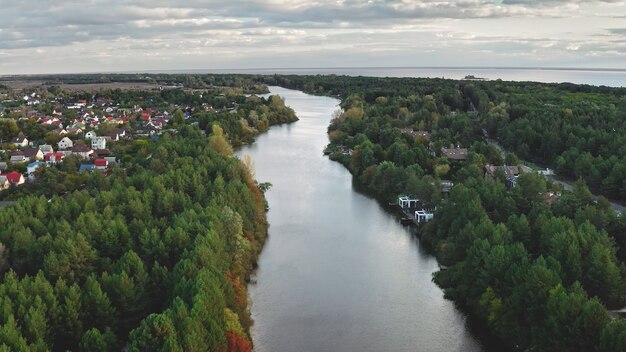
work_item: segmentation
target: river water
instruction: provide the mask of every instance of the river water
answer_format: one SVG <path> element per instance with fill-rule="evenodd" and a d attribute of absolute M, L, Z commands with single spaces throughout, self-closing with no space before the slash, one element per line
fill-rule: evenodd
<path fill-rule="evenodd" d="M 301 121 L 287 125 L 272 127 L 269 132 L 258 137 L 256 142 L 239 150 L 238 155 L 250 154 L 255 162 L 256 178 L 261 182 L 270 182 L 274 185 L 266 194 L 269 205 L 269 237 L 259 260 L 259 267 L 249 288 L 253 325 L 252 336 L 256 352 L 358 351 L 482 351 L 483 347 L 469 330 L 463 314 L 456 309 L 451 301 L 444 299 L 442 290 L 431 281 L 432 273 L 438 269 L 436 259 L 425 252 L 410 229 L 401 225 L 374 200 L 355 191 L 352 186 L 351 175 L 341 164 L 331 161 L 321 153 L 328 142 L 326 129 L 339 101 L 331 98 L 307 95 L 301 92 L 270 86 L 271 93 L 281 95 L 296 112 Z"/>

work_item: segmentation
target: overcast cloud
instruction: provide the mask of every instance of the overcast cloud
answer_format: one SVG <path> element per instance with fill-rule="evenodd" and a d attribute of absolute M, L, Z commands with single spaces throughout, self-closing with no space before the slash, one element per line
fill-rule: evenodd
<path fill-rule="evenodd" d="M 468 0 L 450 2 L 435 0 L 416 1 L 406 0 L 319 0 L 315 1 L 293 0 L 230 1 L 220 0 L 71 0 L 67 1 L 27 0 L 16 1 L 0 0 L 0 74 L 27 73 L 239 68 L 341 67 L 356 66 L 514 66 L 626 68 L 626 2 L 615 0 Z"/>

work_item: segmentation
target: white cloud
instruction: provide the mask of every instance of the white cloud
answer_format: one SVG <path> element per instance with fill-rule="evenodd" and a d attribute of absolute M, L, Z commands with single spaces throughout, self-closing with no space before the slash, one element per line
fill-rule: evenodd
<path fill-rule="evenodd" d="M 580 55 L 589 56 L 586 66 L 595 67 L 607 65 L 626 68 L 626 63 L 615 58 L 623 58 L 625 43 L 620 41 L 626 34 L 621 14 L 626 13 L 624 1 L 540 0 L 463 0 L 459 1 L 357 0 L 268 0 L 254 1 L 198 0 L 79 0 L 65 1 L 23 0 L 18 2 L 0 1 L 0 54 L 1 73 L 87 70 L 88 71 L 230 67 L 318 66 L 331 63 L 335 66 L 366 65 L 370 66 L 435 65 L 477 65 L 526 66 L 540 61 L 557 66 L 575 62 L 580 66 Z M 31 55 L 35 50 L 42 51 L 39 55 Z"/>

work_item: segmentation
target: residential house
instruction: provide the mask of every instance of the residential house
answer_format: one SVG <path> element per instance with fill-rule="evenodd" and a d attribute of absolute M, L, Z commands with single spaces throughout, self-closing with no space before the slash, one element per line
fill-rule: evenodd
<path fill-rule="evenodd" d="M 97 158 L 101 158 L 111 156 L 112 154 L 109 150 L 105 149 L 94 149 L 93 157 Z"/>
<path fill-rule="evenodd" d="M 457 148 L 452 147 L 450 148 L 442 148 L 441 152 L 444 157 L 451 160 L 463 161 L 467 159 L 468 148 Z"/>
<path fill-rule="evenodd" d="M 516 187 L 517 183 L 517 179 L 521 173 L 533 171 L 528 167 L 523 165 L 519 166 L 511 166 L 507 165 L 501 166 L 496 166 L 488 164 L 485 167 L 485 176 L 491 178 L 495 177 L 496 173 L 500 171 L 504 175 L 507 187 L 512 188 Z"/>
<path fill-rule="evenodd" d="M 0 191 L 3 190 L 8 189 L 10 185 L 10 183 L 8 180 L 7 176 L 2 175 L 1 177 L 0 175 Z"/>
<path fill-rule="evenodd" d="M 73 147 L 73 141 L 67 137 L 65 137 L 58 142 L 58 148 L 62 150 L 69 149 Z"/>
<path fill-rule="evenodd" d="M 18 136 L 13 139 L 12 142 L 16 147 L 24 147 L 28 146 L 29 141 L 28 140 L 26 137 L 22 136 Z"/>
<path fill-rule="evenodd" d="M 545 204 L 549 206 L 553 205 L 554 204 L 559 201 L 560 197 L 561 197 L 561 193 L 557 192 L 546 192 L 545 195 Z"/>
<path fill-rule="evenodd" d="M 56 164 L 60 162 L 65 158 L 65 154 L 63 153 L 57 152 L 59 153 L 48 153 L 44 156 L 44 160 L 47 164 L 51 165 L 52 164 Z"/>
<path fill-rule="evenodd" d="M 95 137 L 91 139 L 91 148 L 94 149 L 106 149 L 106 138 L 104 137 Z"/>
<path fill-rule="evenodd" d="M 27 165 L 27 174 L 29 178 L 29 179 L 34 180 L 35 178 L 35 172 L 39 167 L 44 166 L 47 164 L 38 160 Z"/>
<path fill-rule="evenodd" d="M 56 117 L 47 117 L 39 120 L 39 121 L 42 125 L 47 126 L 51 128 L 63 128 L 63 125 L 61 120 Z"/>
<path fill-rule="evenodd" d="M 24 156 L 25 156 L 27 160 L 33 159 L 38 160 L 43 160 L 44 155 L 40 148 L 38 147 L 36 148 L 30 148 L 24 149 Z"/>
<path fill-rule="evenodd" d="M 100 158 L 94 160 L 94 165 L 96 169 L 101 170 L 106 170 L 108 167 L 108 162 L 106 159 Z"/>
<path fill-rule="evenodd" d="M 425 210 L 418 210 L 420 211 L 415 211 L 414 217 L 417 222 L 420 223 L 427 222 L 433 219 L 434 215 L 432 212 Z"/>
<path fill-rule="evenodd" d="M 419 138 L 425 140 L 423 141 L 429 142 L 431 138 L 431 136 L 429 132 L 423 131 L 416 131 L 411 128 L 405 128 L 400 130 L 402 134 L 406 134 L 416 139 L 419 137 Z"/>
<path fill-rule="evenodd" d="M 405 196 L 400 196 L 398 199 L 398 204 L 401 208 L 405 209 L 412 208 L 416 208 L 420 201 L 419 199 L 413 196 L 409 196 L 403 195 Z"/>
<path fill-rule="evenodd" d="M 448 180 L 441 180 L 440 185 L 441 183 L 441 191 L 444 193 L 449 193 L 454 184 L 452 181 Z"/>
<path fill-rule="evenodd" d="M 67 129 L 67 133 L 72 134 L 78 135 L 83 133 L 83 132 L 82 128 L 78 127 L 71 127 Z"/>
<path fill-rule="evenodd" d="M 53 147 L 51 145 L 43 144 L 45 145 L 40 145 L 39 148 L 44 155 L 44 156 L 49 153 L 54 153 Z"/>
<path fill-rule="evenodd" d="M 487 164 L 485 167 L 485 176 L 491 178 L 495 177 L 497 172 L 500 171 L 504 174 L 505 178 L 516 177 L 520 175 L 520 169 L 516 166 L 512 166 L 508 165 L 498 166 Z"/>
<path fill-rule="evenodd" d="M 109 166 L 110 165 L 117 164 L 117 160 L 116 157 L 109 156 L 105 156 L 104 159 L 107 160 Z"/>
<path fill-rule="evenodd" d="M 81 164 L 79 168 L 79 172 L 92 172 L 94 170 L 95 166 L 92 164 Z"/>
<path fill-rule="evenodd" d="M 29 159 L 27 159 L 23 151 L 16 151 L 10 154 L 10 162 L 15 163 L 22 163 Z"/>
<path fill-rule="evenodd" d="M 92 148 L 84 144 L 76 144 L 71 148 L 72 153 L 80 156 L 85 160 L 89 159 L 93 152 Z"/>
<path fill-rule="evenodd" d="M 5 171 L 8 167 L 8 166 L 7 162 L 0 162 L 0 172 L 3 171 Z"/>
<path fill-rule="evenodd" d="M 84 136 L 86 140 L 87 139 L 92 139 L 96 137 L 97 137 L 97 135 L 95 131 L 90 131 L 86 132 Z"/>
<path fill-rule="evenodd" d="M 126 136 L 126 132 L 125 130 L 120 128 L 117 128 L 112 130 L 106 135 L 110 137 L 112 141 L 118 141 Z"/>
<path fill-rule="evenodd" d="M 24 183 L 25 181 L 23 175 L 18 172 L 14 171 L 7 174 L 1 174 L 0 176 L 5 176 L 8 180 L 11 185 L 20 185 Z"/>

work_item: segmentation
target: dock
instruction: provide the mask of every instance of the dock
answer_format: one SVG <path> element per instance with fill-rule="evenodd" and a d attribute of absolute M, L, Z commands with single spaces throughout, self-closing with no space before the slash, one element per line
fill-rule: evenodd
<path fill-rule="evenodd" d="M 419 209 L 415 208 L 401 208 L 400 206 L 396 205 L 395 205 L 402 215 L 401 219 L 400 220 L 402 224 L 410 224 L 418 226 L 421 224 L 417 222 L 417 221 L 414 216 L 415 212 Z"/>

